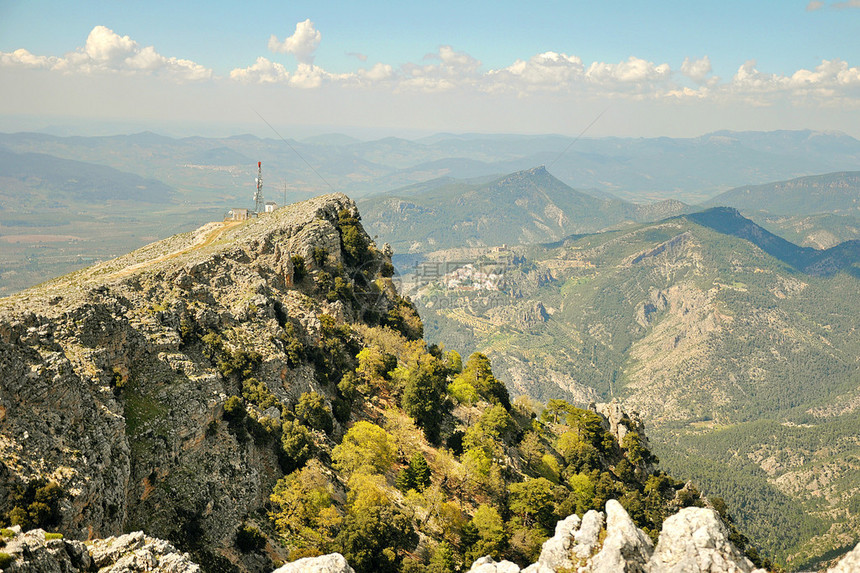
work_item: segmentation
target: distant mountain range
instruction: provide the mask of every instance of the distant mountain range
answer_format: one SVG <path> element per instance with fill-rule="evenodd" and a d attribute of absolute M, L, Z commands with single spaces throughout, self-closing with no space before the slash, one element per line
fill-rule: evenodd
<path fill-rule="evenodd" d="M 693 205 L 734 187 L 853 169 L 860 163 L 860 141 L 840 133 L 806 131 L 718 132 L 695 138 L 585 138 L 578 141 L 559 135 L 440 134 L 416 140 L 393 138 L 363 141 L 336 133 L 300 140 L 250 136 L 172 138 L 149 132 L 101 137 L 60 137 L 36 133 L 0 134 L 0 148 L 6 154 L 17 154 L 0 166 L 0 242 L 16 245 L 0 252 L 0 295 L 79 267 L 83 260 L 112 256 L 169 234 L 185 231 L 222 216 L 232 207 L 252 207 L 257 161 L 263 161 L 264 197 L 284 204 L 336 189 L 358 197 L 380 197 L 378 234 L 386 236 L 389 228 L 397 227 L 396 249 L 401 252 L 451 245 L 446 233 L 469 245 L 557 240 L 572 233 L 591 232 L 620 224 L 654 220 L 688 211 L 681 201 Z M 792 215 L 752 212 L 740 204 L 729 204 L 772 232 L 805 247 L 827 248 L 846 240 L 860 238 L 860 216 L 850 212 Z M 548 165 L 544 182 L 522 183 L 529 202 L 510 200 L 519 184 L 511 173 L 526 172 L 541 164 Z M 441 212 L 446 228 L 441 234 L 425 224 L 425 209 Z M 69 244 L 63 237 L 94 239 L 85 246 Z M 460 194 L 467 198 L 461 206 L 446 203 Z M 511 180 L 492 191 L 488 184 Z M 547 197 L 538 191 L 546 183 Z"/>
<path fill-rule="evenodd" d="M 242 169 L 252 183 L 255 161 L 262 161 L 271 195 L 286 184 L 290 200 L 333 190 L 358 196 L 392 190 L 441 177 L 460 179 L 501 176 L 543 164 L 560 180 L 576 189 L 595 189 L 638 203 L 671 198 L 691 203 L 703 201 L 731 188 L 855 168 L 860 162 L 860 141 L 839 132 L 781 131 L 775 132 L 717 132 L 694 138 L 584 138 L 578 141 L 559 135 L 534 135 L 441 134 L 417 140 L 390 137 L 366 142 L 338 134 L 329 134 L 301 140 L 262 139 L 248 135 L 219 138 L 192 137 L 177 139 L 146 132 L 132 135 L 100 137 L 59 137 L 32 133 L 0 134 L 0 144 L 12 151 L 45 153 L 68 159 L 91 162 L 193 187 L 251 185 L 247 180 L 237 181 L 234 172 L 189 170 L 189 164 Z"/>
<path fill-rule="evenodd" d="M 14 205 L 38 205 L 81 202 L 93 204 L 113 200 L 146 203 L 167 203 L 174 198 L 175 192 L 171 187 L 158 180 L 120 171 L 111 167 L 61 158 L 39 153 L 16 153 L 0 148 L 0 180 L 3 184 L 0 188 L 0 200 L 6 209 L 16 210 Z"/>
<path fill-rule="evenodd" d="M 781 216 L 805 216 L 823 213 L 845 213 L 853 211 L 860 213 L 860 171 L 851 171 L 809 176 L 779 182 L 739 187 L 721 194 L 704 203 L 709 206 L 730 206 L 741 210 Z"/>
<path fill-rule="evenodd" d="M 801 245 L 819 248 L 828 248 L 846 240 L 860 239 L 860 171 L 821 174 L 761 185 L 749 185 L 730 190 L 717 196 L 705 203 L 706 206 L 730 206 L 738 209 L 748 217 L 777 234 Z"/>
<path fill-rule="evenodd" d="M 459 181 L 443 181 L 436 185 L 423 184 L 364 199 L 360 203 L 367 229 L 389 241 L 397 252 L 424 252 L 455 247 L 537 243 L 557 240 L 573 233 L 595 232 L 620 223 L 658 219 L 686 211 L 689 207 L 678 201 L 664 201 L 646 206 L 633 204 L 619 199 L 601 198 L 573 189 L 556 178 L 542 166 L 508 175 L 490 182 L 471 184 Z"/>

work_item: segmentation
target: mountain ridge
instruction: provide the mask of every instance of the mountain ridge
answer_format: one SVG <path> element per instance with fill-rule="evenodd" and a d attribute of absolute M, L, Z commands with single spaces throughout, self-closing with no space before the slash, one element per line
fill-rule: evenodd
<path fill-rule="evenodd" d="M 596 231 L 625 221 L 674 214 L 687 208 L 682 202 L 668 201 L 656 205 L 642 206 L 615 199 L 603 199 L 571 188 L 550 174 L 543 165 L 503 176 L 488 183 L 470 185 L 456 181 L 438 186 L 419 188 L 400 197 L 394 194 L 377 195 L 360 200 L 368 227 L 375 233 L 382 235 L 400 252 L 422 252 L 461 245 L 468 246 L 532 243 L 558 239 L 574 232 Z"/>

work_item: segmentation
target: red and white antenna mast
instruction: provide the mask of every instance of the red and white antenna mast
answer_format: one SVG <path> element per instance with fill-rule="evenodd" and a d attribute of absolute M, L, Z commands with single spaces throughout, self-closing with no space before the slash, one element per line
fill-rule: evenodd
<path fill-rule="evenodd" d="M 254 196 L 255 206 L 255 210 L 257 214 L 263 213 L 265 210 L 265 205 L 262 190 L 263 183 L 262 176 L 261 162 L 258 162 L 258 173 L 256 179 L 256 190 Z"/>

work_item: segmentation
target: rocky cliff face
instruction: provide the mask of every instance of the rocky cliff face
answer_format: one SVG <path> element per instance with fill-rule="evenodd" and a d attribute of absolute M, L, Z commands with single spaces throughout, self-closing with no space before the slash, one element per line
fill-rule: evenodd
<path fill-rule="evenodd" d="M 303 391 L 315 390 L 331 399 L 332 389 L 324 387 L 326 367 L 333 356 L 316 350 L 325 335 L 325 315 L 344 320 L 378 321 L 399 306 L 409 312 L 384 275 L 389 262 L 358 225 L 355 204 L 342 194 L 319 197 L 244 223 L 214 223 L 0 301 L 0 516 L 13 514 L 19 523 L 44 523 L 74 539 L 91 539 L 139 529 L 166 539 L 187 540 L 217 562 L 242 560 L 234 548 L 237 525 L 256 516 L 281 474 L 275 446 L 232 429 L 223 411 L 229 396 L 252 392 L 257 399 L 256 420 L 279 420 L 280 410 L 270 404 L 292 404 Z M 247 387 L 247 378 L 234 375 L 237 370 L 252 371 L 256 387 Z M 38 504 L 50 494 L 57 510 L 47 511 Z"/>

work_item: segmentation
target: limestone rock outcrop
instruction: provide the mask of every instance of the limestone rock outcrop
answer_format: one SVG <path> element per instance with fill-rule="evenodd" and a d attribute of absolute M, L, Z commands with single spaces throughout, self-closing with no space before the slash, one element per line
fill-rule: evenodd
<path fill-rule="evenodd" d="M 182 553 L 166 541 L 146 536 L 141 531 L 88 543 L 54 537 L 39 528 L 22 534 L 16 529 L 16 535 L 2 550 L 11 557 L 11 561 L 0 570 L 6 573 L 87 573 L 94 571 L 101 573 L 200 573 L 200 567 L 191 561 L 188 554 Z"/>
<path fill-rule="evenodd" d="M 649 571 L 649 561 L 653 552 L 653 544 L 650 538 L 636 526 L 619 502 L 615 500 L 608 500 L 606 504 L 606 526 L 607 534 L 602 547 L 592 560 L 591 565 L 591 571 L 598 573 L 613 573 L 617 572 L 642 573 Z"/>
<path fill-rule="evenodd" d="M 519 566 L 514 563 L 504 560 L 497 563 L 491 556 L 485 556 L 474 562 L 468 573 L 519 573 L 520 569 Z"/>
<path fill-rule="evenodd" d="M 648 536 L 638 528 L 618 501 L 610 500 L 606 504 L 605 525 L 604 529 L 604 514 L 593 510 L 586 513 L 581 520 L 575 514 L 557 523 L 554 536 L 544 543 L 538 562 L 523 569 L 521 573 L 552 573 L 560 571 L 570 571 L 578 573 L 762 573 L 729 541 L 727 530 L 714 510 L 702 508 L 685 508 L 665 522 L 656 547 Z M 497 563 L 488 556 L 474 563 L 469 573 L 517 573 L 516 565 L 507 562 Z"/>
<path fill-rule="evenodd" d="M 338 553 L 334 553 L 321 556 L 304 558 L 284 565 L 272 573 L 355 573 L 344 557 Z"/>
<path fill-rule="evenodd" d="M 668 572 L 697 571 L 711 571 L 749 573 L 755 569 L 752 563 L 729 541 L 728 532 L 715 511 L 711 509 L 690 507 L 684 509 L 665 520 L 656 549 L 651 561 L 652 571 Z"/>
<path fill-rule="evenodd" d="M 843 557 L 835 566 L 828 570 L 828 573 L 854 573 L 860 571 L 860 542 L 851 552 L 850 552 Z"/>

